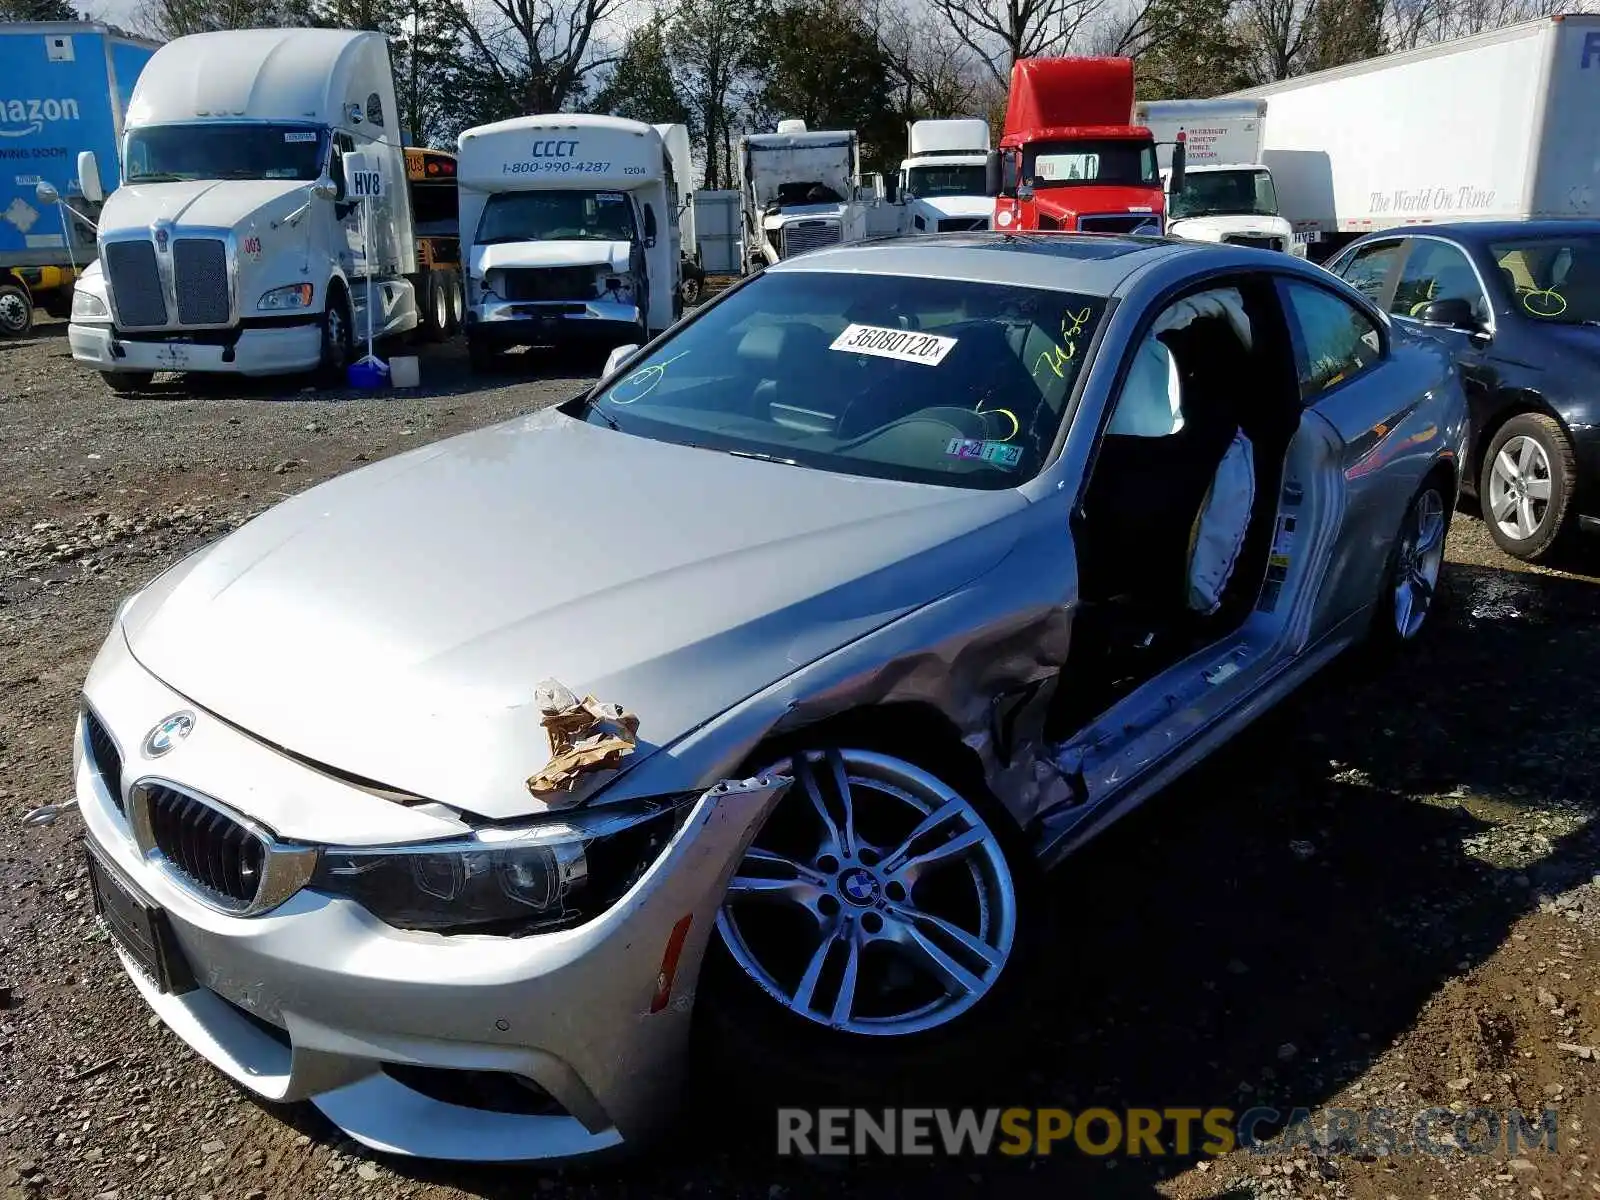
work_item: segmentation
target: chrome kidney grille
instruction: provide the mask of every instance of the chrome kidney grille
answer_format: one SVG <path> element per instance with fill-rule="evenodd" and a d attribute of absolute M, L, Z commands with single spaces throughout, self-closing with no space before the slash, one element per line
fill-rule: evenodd
<path fill-rule="evenodd" d="M 103 723 L 93 711 L 85 707 L 83 711 L 85 750 L 90 766 L 100 777 L 118 811 L 124 812 L 124 799 L 121 784 L 123 769 L 122 757 L 116 743 Z"/>
<path fill-rule="evenodd" d="M 186 326 L 223 325 L 230 320 L 230 293 L 225 243 L 216 238 L 181 238 L 173 242 L 173 263 L 179 321 Z"/>
<path fill-rule="evenodd" d="M 164 327 L 168 321 L 164 290 L 153 243 L 147 240 L 108 242 L 103 249 L 106 270 L 119 323 L 128 328 Z"/>
<path fill-rule="evenodd" d="M 262 884 L 267 848 L 254 833 L 217 809 L 179 791 L 161 784 L 145 783 L 141 789 L 148 811 L 149 829 L 154 845 L 177 872 L 226 908 L 248 909 L 256 900 Z"/>

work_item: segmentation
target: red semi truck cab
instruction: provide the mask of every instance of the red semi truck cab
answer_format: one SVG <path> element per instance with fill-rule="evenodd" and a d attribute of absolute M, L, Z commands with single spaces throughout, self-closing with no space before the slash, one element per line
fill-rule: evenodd
<path fill-rule="evenodd" d="M 990 190 L 996 197 L 993 227 L 997 230 L 1040 230 L 1161 233 L 1164 228 L 1164 197 L 1152 131 L 1130 124 L 1134 101 L 1134 64 L 1130 58 L 1024 58 L 1014 63 L 1003 134 L 990 171 Z"/>

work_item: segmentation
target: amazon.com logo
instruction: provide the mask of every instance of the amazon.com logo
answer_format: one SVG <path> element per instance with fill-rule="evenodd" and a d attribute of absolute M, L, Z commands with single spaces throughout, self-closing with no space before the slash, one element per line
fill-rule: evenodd
<path fill-rule="evenodd" d="M 45 124 L 63 121 L 77 121 L 80 116 L 78 100 L 71 98 L 17 98 L 0 100 L 0 137 L 20 137 L 41 131 Z"/>

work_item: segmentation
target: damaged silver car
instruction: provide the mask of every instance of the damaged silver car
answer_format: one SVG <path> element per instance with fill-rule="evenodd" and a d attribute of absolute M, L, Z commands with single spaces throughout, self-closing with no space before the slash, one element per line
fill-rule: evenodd
<path fill-rule="evenodd" d="M 970 234 L 816 251 L 751 277 L 645 348 L 627 348 L 596 387 L 565 405 L 399 455 L 299 494 L 172 568 L 124 606 L 86 684 L 74 762 L 97 902 L 142 997 L 197 1053 L 262 1097 L 311 1100 L 351 1138 L 386 1151 L 450 1159 L 551 1159 L 642 1143 L 672 1118 L 694 1019 L 706 1018 L 776 1067 L 866 1073 L 867 1064 L 936 1061 L 1003 1025 L 1041 942 L 1036 879 L 1358 640 L 1410 643 L 1428 621 L 1457 490 L 1466 420 L 1461 384 L 1441 346 L 1406 337 L 1344 283 L 1287 255 L 1128 238 Z"/>

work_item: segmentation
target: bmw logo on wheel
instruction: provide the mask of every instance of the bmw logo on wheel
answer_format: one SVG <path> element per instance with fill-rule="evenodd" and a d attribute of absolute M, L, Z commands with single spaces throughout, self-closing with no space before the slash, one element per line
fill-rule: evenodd
<path fill-rule="evenodd" d="M 143 752 L 147 758 L 158 758 L 168 753 L 193 730 L 195 722 L 194 713 L 187 711 L 181 711 L 168 716 L 151 730 L 146 737 L 143 744 Z"/>

